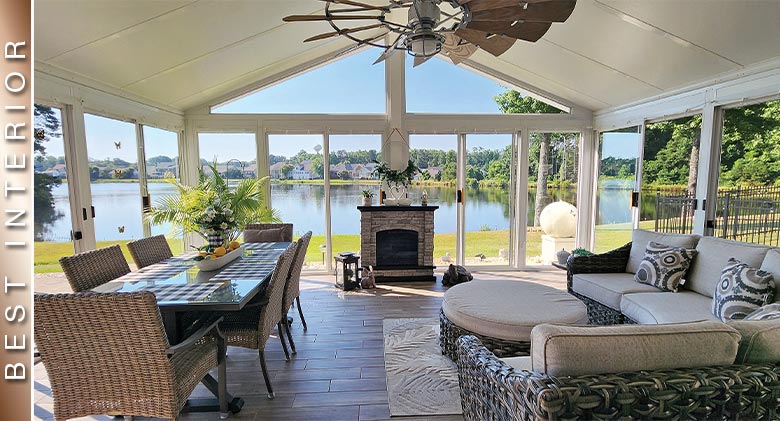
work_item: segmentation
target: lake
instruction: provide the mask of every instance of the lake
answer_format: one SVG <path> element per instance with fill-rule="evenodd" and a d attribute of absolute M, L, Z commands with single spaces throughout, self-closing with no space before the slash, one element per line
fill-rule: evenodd
<path fill-rule="evenodd" d="M 143 237 L 140 196 L 138 184 L 130 183 L 96 183 L 91 186 L 96 214 L 95 223 L 97 240 L 131 240 Z M 323 185 L 299 184 L 272 184 L 272 202 L 284 221 L 294 223 L 296 234 L 311 230 L 316 235 L 325 234 L 325 202 Z M 509 194 L 506 189 L 498 188 L 467 189 L 465 207 L 466 231 L 509 229 Z M 337 234 L 358 234 L 360 229 L 360 217 L 356 207 L 361 201 L 361 191 L 368 188 L 378 192 L 378 186 L 344 185 L 332 185 L 331 192 L 332 233 Z M 427 191 L 430 205 L 439 205 L 435 219 L 435 232 L 440 233 L 454 233 L 456 229 L 456 191 L 454 187 L 424 187 L 414 186 L 409 194 L 418 203 L 423 190 Z M 598 224 L 630 222 L 631 214 L 629 206 L 631 191 L 624 186 L 606 184 L 599 189 L 598 198 L 600 205 Z M 63 184 L 54 188 L 55 207 L 63 216 L 52 223 L 36 229 L 36 237 L 46 241 L 70 241 L 70 224 L 67 185 Z M 159 197 L 177 192 L 173 186 L 163 183 L 149 183 L 149 190 L 153 203 Z M 550 189 L 554 200 L 564 200 L 576 205 L 576 189 Z M 533 222 L 535 191 L 531 190 L 529 194 L 529 223 Z M 168 233 L 170 226 L 156 226 L 151 228 L 153 234 Z M 645 205 L 654 201 L 655 194 L 647 194 Z"/>

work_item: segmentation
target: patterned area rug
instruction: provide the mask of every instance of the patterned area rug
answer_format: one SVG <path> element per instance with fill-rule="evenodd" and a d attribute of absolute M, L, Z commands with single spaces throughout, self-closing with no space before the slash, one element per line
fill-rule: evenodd
<path fill-rule="evenodd" d="M 383 324 L 385 364 L 387 376 L 387 386 L 389 405 L 391 416 L 413 416 L 462 414 L 456 364 L 442 354 L 438 343 L 439 333 L 439 322 L 435 319 L 424 319 L 404 318 L 402 319 L 384 319 Z"/>

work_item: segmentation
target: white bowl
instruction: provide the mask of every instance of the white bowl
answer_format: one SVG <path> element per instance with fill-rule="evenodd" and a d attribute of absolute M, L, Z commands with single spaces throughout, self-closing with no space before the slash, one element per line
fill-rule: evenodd
<path fill-rule="evenodd" d="M 399 206 L 410 206 L 412 203 L 412 199 L 406 198 L 400 198 L 402 199 L 398 199 L 397 202 Z"/>
<path fill-rule="evenodd" d="M 386 198 L 383 202 L 385 206 L 396 206 L 397 204 L 397 200 L 395 199 Z"/>
<path fill-rule="evenodd" d="M 227 253 L 223 256 L 218 258 L 213 258 L 205 260 L 196 261 L 195 265 L 202 271 L 213 271 L 218 270 L 242 255 L 243 251 L 243 246 L 241 246 L 234 250 Z"/>

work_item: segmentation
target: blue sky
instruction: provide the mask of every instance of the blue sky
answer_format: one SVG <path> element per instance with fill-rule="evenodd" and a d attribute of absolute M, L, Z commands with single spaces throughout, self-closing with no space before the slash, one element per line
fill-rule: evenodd
<path fill-rule="evenodd" d="M 372 65 L 380 51 L 376 49 L 368 49 L 358 53 L 252 94 L 218 108 L 214 112 L 290 113 L 385 113 L 384 64 Z M 453 65 L 446 59 L 434 58 L 416 68 L 412 67 L 412 61 L 406 57 L 407 112 L 470 113 L 500 113 L 493 97 L 509 89 L 490 79 Z M 120 158 L 129 162 L 137 162 L 135 133 L 133 124 L 93 115 L 86 115 L 85 119 L 89 157 L 97 159 Z M 200 157 L 211 160 L 216 156 L 221 162 L 233 158 L 245 161 L 253 160 L 255 154 L 254 134 L 202 134 L 200 136 Z M 321 135 L 271 135 L 269 145 L 271 154 L 290 156 L 302 150 L 313 153 L 315 145 L 323 143 Z M 176 147 L 176 133 L 147 126 L 144 131 L 147 158 L 159 155 L 174 156 L 178 154 Z M 331 150 L 381 149 L 381 137 L 376 134 L 360 135 L 331 135 Z M 605 156 L 627 157 L 636 155 L 636 145 L 631 134 L 605 134 Z M 456 149 L 456 137 L 452 135 L 419 135 L 411 137 L 411 146 L 417 148 Z M 470 149 L 477 147 L 500 149 L 511 143 L 511 135 L 469 135 L 466 146 Z M 47 145 L 48 153 L 55 156 L 62 156 L 62 142 L 54 140 Z M 116 149 L 114 142 L 121 142 L 121 149 Z"/>

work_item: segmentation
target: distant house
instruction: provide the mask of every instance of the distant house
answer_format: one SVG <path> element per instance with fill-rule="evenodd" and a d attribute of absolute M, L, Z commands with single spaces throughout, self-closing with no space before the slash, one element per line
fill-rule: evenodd
<path fill-rule="evenodd" d="M 430 179 L 435 179 L 442 171 L 442 167 L 430 167 L 419 170 L 422 172 L 426 172 L 430 175 Z M 422 180 L 422 174 L 418 174 L 414 176 L 414 180 L 418 180 L 416 181 Z"/>
<path fill-rule="evenodd" d="M 164 178 L 168 173 L 176 175 L 178 172 L 178 165 L 174 162 L 160 162 L 155 165 L 149 166 L 148 165 L 146 169 L 148 178 L 152 178 L 159 179 Z"/>
<path fill-rule="evenodd" d="M 272 179 L 281 179 L 283 175 L 282 172 L 282 168 L 286 166 L 288 162 L 278 162 L 270 166 L 270 175 Z"/>
<path fill-rule="evenodd" d="M 48 170 L 42 172 L 45 174 L 47 174 L 54 177 L 63 179 L 67 177 L 67 173 L 66 164 L 55 164 L 53 167 Z"/>
<path fill-rule="evenodd" d="M 247 165 L 243 170 L 243 174 L 244 178 L 256 178 L 257 176 L 257 164 L 250 164 L 252 165 Z"/>
<path fill-rule="evenodd" d="M 294 180 L 308 180 L 312 179 L 311 168 L 311 160 L 307 160 L 300 163 L 301 164 L 296 164 L 291 172 L 291 178 Z"/>

